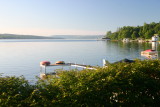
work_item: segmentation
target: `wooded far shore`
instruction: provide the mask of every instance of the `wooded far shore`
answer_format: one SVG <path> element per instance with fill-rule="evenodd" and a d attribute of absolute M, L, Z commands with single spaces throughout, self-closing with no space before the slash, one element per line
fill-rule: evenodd
<path fill-rule="evenodd" d="M 151 39 L 152 36 L 156 34 L 159 35 L 160 35 L 160 22 L 158 23 L 153 22 L 148 24 L 146 23 L 145 22 L 143 26 L 135 26 L 137 27 L 133 26 L 125 26 L 117 29 L 117 31 L 115 32 L 108 31 L 105 36 L 106 38 L 110 38 L 112 40 L 121 40 L 125 38 L 128 38 L 134 40 L 139 38 L 147 40 L 145 39 Z"/>

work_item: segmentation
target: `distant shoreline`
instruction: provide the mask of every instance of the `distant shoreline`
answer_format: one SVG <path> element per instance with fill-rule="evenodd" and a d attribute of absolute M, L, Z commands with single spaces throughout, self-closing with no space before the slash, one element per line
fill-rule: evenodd
<path fill-rule="evenodd" d="M 103 37 L 103 35 L 82 35 L 84 36 L 80 35 L 60 35 L 46 36 L 42 36 L 30 35 L 26 35 L 12 34 L 0 34 L 0 39 L 97 39 Z"/>

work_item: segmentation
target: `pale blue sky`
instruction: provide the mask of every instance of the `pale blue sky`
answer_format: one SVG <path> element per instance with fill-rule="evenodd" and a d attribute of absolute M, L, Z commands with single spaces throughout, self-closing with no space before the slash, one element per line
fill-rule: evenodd
<path fill-rule="evenodd" d="M 68 35 L 72 34 L 73 35 L 103 35 L 110 30 L 114 32 L 118 27 L 127 26 L 132 26 L 143 25 L 144 22 L 148 23 L 153 22 L 160 22 L 160 0 L 0 0 L 0 33 L 28 34 L 47 36 L 48 35 L 56 35 L 61 34 Z"/>

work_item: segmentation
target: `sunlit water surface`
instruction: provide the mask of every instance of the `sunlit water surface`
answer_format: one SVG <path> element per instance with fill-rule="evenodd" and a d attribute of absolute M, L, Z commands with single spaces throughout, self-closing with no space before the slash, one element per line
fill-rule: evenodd
<path fill-rule="evenodd" d="M 39 76 L 40 68 L 39 63 L 42 61 L 51 61 L 49 62 L 54 63 L 57 61 L 62 60 L 66 62 L 69 62 L 83 64 L 97 66 L 102 66 L 102 59 L 105 59 L 112 63 L 113 62 L 118 61 L 125 58 L 132 59 L 144 59 L 144 57 L 141 57 L 140 52 L 146 49 L 150 49 L 152 44 L 148 43 L 141 43 L 133 42 L 129 43 L 117 42 L 104 41 L 90 40 L 0 40 L 0 73 L 3 73 L 3 76 L 19 76 L 23 75 L 27 80 L 31 81 L 35 81 L 35 76 Z"/>

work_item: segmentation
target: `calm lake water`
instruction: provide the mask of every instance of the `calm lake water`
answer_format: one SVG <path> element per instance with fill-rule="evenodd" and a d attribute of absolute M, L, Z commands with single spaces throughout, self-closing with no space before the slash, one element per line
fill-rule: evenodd
<path fill-rule="evenodd" d="M 35 76 L 39 76 L 40 70 L 39 62 L 44 61 L 49 61 L 53 63 L 57 61 L 62 60 L 66 62 L 71 62 L 75 63 L 91 65 L 96 66 L 102 66 L 102 59 L 105 59 L 112 63 L 113 62 L 118 61 L 125 58 L 132 59 L 138 58 L 139 59 L 144 59 L 144 57 L 141 57 L 140 52 L 147 49 L 151 49 L 152 45 L 151 43 L 142 43 L 132 42 L 128 43 L 118 42 L 105 41 L 89 40 L 0 40 L 0 73 L 3 73 L 3 76 L 19 76 L 24 75 L 25 78 L 30 81 L 35 80 Z"/>

